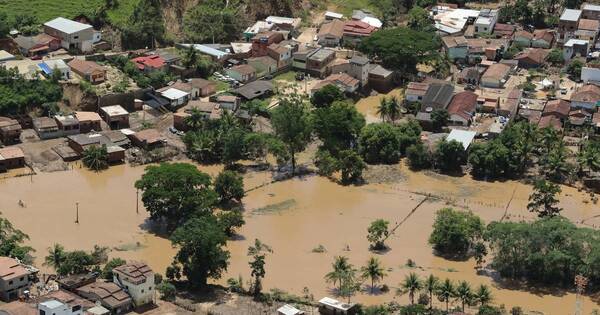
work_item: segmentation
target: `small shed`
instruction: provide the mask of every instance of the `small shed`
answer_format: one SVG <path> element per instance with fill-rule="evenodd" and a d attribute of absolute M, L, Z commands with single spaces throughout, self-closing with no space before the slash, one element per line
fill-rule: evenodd
<path fill-rule="evenodd" d="M 118 129 L 125 128 L 129 126 L 129 113 L 122 106 L 118 105 L 109 106 L 101 107 L 100 112 L 101 117 L 103 118 L 105 122 L 109 125 L 111 129 Z"/>
<path fill-rule="evenodd" d="M 147 150 L 151 150 L 156 148 L 161 147 L 166 143 L 166 139 L 158 130 L 154 129 L 146 129 L 137 132 L 130 136 L 131 140 L 133 144 L 139 147 Z"/>
<path fill-rule="evenodd" d="M 286 304 L 277 309 L 277 314 L 280 315 L 303 315 L 306 313 L 288 304 Z"/>
<path fill-rule="evenodd" d="M 460 142 L 463 146 L 464 150 L 467 150 L 473 141 L 475 137 L 476 133 L 475 131 L 471 131 L 456 129 L 452 129 L 446 139 L 447 142 L 454 140 Z"/>

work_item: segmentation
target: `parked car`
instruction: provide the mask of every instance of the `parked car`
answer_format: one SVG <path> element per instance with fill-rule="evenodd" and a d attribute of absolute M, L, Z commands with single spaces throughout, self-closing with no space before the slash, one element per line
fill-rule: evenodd
<path fill-rule="evenodd" d="M 267 75 L 263 77 L 265 78 L 263 79 L 268 80 L 272 80 L 273 78 L 274 77 L 270 74 Z"/>
<path fill-rule="evenodd" d="M 300 73 L 300 72 L 296 74 L 295 78 L 297 81 L 301 81 L 304 80 L 305 76 L 304 73 Z"/>

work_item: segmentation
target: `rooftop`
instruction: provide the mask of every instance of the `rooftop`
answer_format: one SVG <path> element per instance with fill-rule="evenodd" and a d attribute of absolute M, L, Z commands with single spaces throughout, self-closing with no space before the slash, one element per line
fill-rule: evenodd
<path fill-rule="evenodd" d="M 95 121 L 99 121 L 102 119 L 101 118 L 98 113 L 89 111 L 78 111 L 74 113 L 76 117 L 80 122 Z"/>
<path fill-rule="evenodd" d="M 463 147 L 466 151 L 470 145 L 475 137 L 476 133 L 475 131 L 469 131 L 457 129 L 452 129 L 446 139 L 446 141 L 450 141 L 454 140 L 460 142 L 463 146 Z"/>
<path fill-rule="evenodd" d="M 111 105 L 113 106 L 109 106 L 101 107 L 101 110 L 109 116 L 115 116 L 128 115 L 128 112 L 120 105 Z"/>
<path fill-rule="evenodd" d="M 45 23 L 44 22 L 44 26 L 50 27 L 58 30 L 66 34 L 70 34 L 82 31 L 88 29 L 92 28 L 92 26 L 88 24 L 81 23 L 61 17 L 59 17 Z"/>
<path fill-rule="evenodd" d="M 7 281 L 12 279 L 29 275 L 31 273 L 15 259 L 7 257 L 0 257 L 0 279 Z"/>
<path fill-rule="evenodd" d="M 83 73 L 87 74 L 92 73 L 95 71 L 105 71 L 104 67 L 101 66 L 95 62 L 91 61 L 88 61 L 80 59 L 72 59 L 68 64 L 68 66 L 77 71 Z"/>
<path fill-rule="evenodd" d="M 350 304 L 342 302 L 339 301 L 328 297 L 325 297 L 320 300 L 319 301 L 320 304 L 327 306 L 332 307 L 339 310 L 347 311 L 351 309 L 354 305 L 355 304 Z"/>
<path fill-rule="evenodd" d="M 136 283 L 142 283 L 146 281 L 146 279 L 154 274 L 152 270 L 146 263 L 138 262 L 131 262 L 124 265 L 114 268 L 113 271 L 121 275 L 125 281 Z M 152 277 L 152 281 L 154 280 Z"/>
<path fill-rule="evenodd" d="M 580 17 L 582 12 L 581 10 L 571 9 L 565 9 L 560 17 L 560 20 L 563 21 L 571 21 L 575 22 L 579 20 Z"/>
<path fill-rule="evenodd" d="M 161 96 L 171 100 L 177 100 L 185 97 L 189 95 L 189 93 L 175 88 L 168 88 L 167 90 L 160 92 Z"/>

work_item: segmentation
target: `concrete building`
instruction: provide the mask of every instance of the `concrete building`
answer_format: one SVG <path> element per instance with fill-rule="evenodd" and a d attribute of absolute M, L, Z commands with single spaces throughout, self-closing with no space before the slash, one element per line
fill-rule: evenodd
<path fill-rule="evenodd" d="M 277 63 L 277 69 L 281 69 L 289 67 L 292 65 L 292 54 L 297 50 L 297 46 L 292 44 L 287 41 L 284 41 L 279 43 L 270 45 L 267 52 L 268 56 L 274 59 Z"/>
<path fill-rule="evenodd" d="M 18 121 L 7 117 L 0 117 L 0 142 L 5 145 L 13 144 L 19 142 L 20 142 L 20 137 L 22 130 L 22 128 Z"/>
<path fill-rule="evenodd" d="M 58 59 L 56 60 L 47 60 L 38 64 L 39 68 L 46 77 L 51 77 L 55 70 L 61 73 L 61 80 L 69 80 L 71 77 L 70 70 L 69 66 L 62 60 Z"/>
<path fill-rule="evenodd" d="M 80 305 L 69 306 L 69 305 L 60 301 L 53 299 L 39 303 L 37 307 L 38 309 L 39 315 L 80 315 L 84 314 L 82 306 Z"/>
<path fill-rule="evenodd" d="M 190 98 L 190 93 L 179 89 L 169 86 L 164 88 L 157 90 L 158 94 L 169 101 L 169 105 L 171 109 L 175 109 L 186 104 Z"/>
<path fill-rule="evenodd" d="M 448 107 L 449 121 L 449 125 L 453 125 L 468 126 L 471 122 L 476 110 L 478 95 L 470 91 L 464 91 L 458 93 L 454 95 Z"/>
<path fill-rule="evenodd" d="M 93 51 L 94 33 L 94 28 L 90 25 L 81 23 L 64 18 L 59 17 L 43 24 L 44 32 L 49 35 L 59 39 L 62 47 L 68 50 L 73 50 L 84 53 L 87 53 Z"/>
<path fill-rule="evenodd" d="M 77 294 L 89 300 L 100 303 L 104 307 L 110 310 L 112 314 L 124 314 L 133 308 L 132 300 L 127 293 L 113 282 L 95 282 L 79 287 L 75 290 Z"/>
<path fill-rule="evenodd" d="M 285 39 L 283 35 L 278 32 L 271 31 L 267 32 L 263 32 L 258 34 L 252 38 L 252 56 L 255 57 L 266 56 L 268 53 L 268 47 L 273 44 L 281 42 Z"/>
<path fill-rule="evenodd" d="M 29 289 L 32 284 L 32 279 L 33 273 L 27 268 L 14 258 L 6 257 L 0 257 L 0 300 L 8 302 L 9 301 L 15 300 L 22 296 L 24 291 Z"/>
<path fill-rule="evenodd" d="M 240 82 L 245 83 L 255 80 L 257 76 L 256 70 L 252 66 L 245 64 L 241 64 L 243 65 L 238 65 L 230 68 L 225 71 L 227 75 Z"/>
<path fill-rule="evenodd" d="M 56 115 L 54 118 L 60 131 L 61 131 L 63 136 L 78 134 L 80 133 L 80 125 L 75 115 Z"/>
<path fill-rule="evenodd" d="M 575 57 L 587 57 L 589 50 L 589 42 L 586 40 L 574 39 L 570 39 L 563 45 L 563 57 L 565 61 L 568 61 Z"/>
<path fill-rule="evenodd" d="M 582 14 L 582 10 L 569 9 L 565 9 L 561 15 L 559 19 L 558 29 L 559 35 L 559 42 L 564 43 L 570 39 L 575 37 L 575 33 L 578 27 L 578 24 Z"/>
<path fill-rule="evenodd" d="M 341 45 L 344 31 L 345 24 L 346 23 L 342 21 L 337 19 L 330 22 L 323 24 L 319 30 L 319 33 L 317 34 L 318 44 L 327 47 L 336 47 Z"/>
<path fill-rule="evenodd" d="M 492 65 L 486 70 L 482 76 L 480 83 L 481 86 L 492 88 L 502 88 L 506 82 L 512 69 L 511 66 L 499 63 L 497 63 Z"/>
<path fill-rule="evenodd" d="M 132 262 L 113 269 L 113 282 L 115 283 L 125 290 L 131 297 L 136 308 L 145 305 L 154 303 L 154 294 L 155 282 L 154 273 L 150 267 L 147 264 L 139 262 Z"/>
<path fill-rule="evenodd" d="M 122 106 L 118 105 L 114 105 L 110 106 L 100 107 L 100 115 L 109 126 L 112 129 L 120 129 L 129 127 L 129 113 Z"/>
<path fill-rule="evenodd" d="M 91 131 L 101 131 L 101 122 L 102 120 L 99 114 L 95 112 L 82 111 L 78 111 L 74 113 L 76 118 L 79 122 L 79 129 L 81 133 L 87 133 Z"/>
<path fill-rule="evenodd" d="M 103 67 L 96 63 L 92 61 L 88 61 L 80 59 L 74 59 L 67 63 L 71 70 L 86 80 L 93 84 L 104 82 L 106 79 L 106 74 L 107 70 Z"/>
<path fill-rule="evenodd" d="M 498 10 L 484 9 L 480 11 L 478 16 L 474 23 L 474 30 L 475 34 L 491 34 L 493 31 L 498 18 Z"/>
<path fill-rule="evenodd" d="M 62 136 L 62 133 L 58 126 L 56 120 L 48 117 L 41 117 L 33 119 L 33 128 L 37 133 L 39 138 L 43 140 L 48 139 L 57 138 Z"/>
<path fill-rule="evenodd" d="M 452 35 L 459 35 L 464 32 L 468 24 L 472 24 L 479 17 L 480 11 L 476 10 L 452 8 L 441 4 L 433 7 L 432 11 L 434 22 L 434 26 L 439 34 L 443 36 Z"/>
<path fill-rule="evenodd" d="M 584 3 L 581 6 L 582 15 L 581 15 L 583 19 L 600 20 L 600 5 L 596 4 Z"/>
<path fill-rule="evenodd" d="M 466 60 L 468 55 L 469 46 L 467 41 L 464 36 L 446 36 L 442 38 L 443 48 L 447 55 L 449 59 L 453 62 L 457 60 Z"/>
<path fill-rule="evenodd" d="M 359 81 L 361 88 L 367 85 L 369 78 L 369 72 L 371 68 L 370 66 L 370 62 L 368 58 L 363 56 L 354 55 L 350 60 L 350 68 L 348 74 Z"/>
<path fill-rule="evenodd" d="M 135 133 L 130 136 L 131 142 L 136 146 L 147 150 L 151 150 L 156 148 L 161 147 L 166 143 L 166 139 L 158 130 L 154 129 L 145 129 Z"/>
<path fill-rule="evenodd" d="M 20 168 L 25 166 L 25 157 L 23 152 L 21 148 L 16 146 L 7 146 L 9 147 L 0 148 L 0 171 L 5 171 L 9 169 Z"/>
<path fill-rule="evenodd" d="M 215 82 L 207 80 L 200 78 L 193 78 L 189 81 L 192 87 L 191 94 L 192 99 L 196 99 L 200 97 L 205 97 L 214 94 L 216 91 L 217 84 Z"/>
<path fill-rule="evenodd" d="M 428 83 L 410 82 L 409 83 L 405 91 L 405 97 L 406 101 L 411 102 L 420 102 L 424 99 L 423 98 L 427 92 L 429 85 Z"/>
<path fill-rule="evenodd" d="M 585 83 L 591 82 L 594 83 L 600 83 L 600 69 L 598 68 L 586 67 L 582 67 L 581 76 L 581 80 Z M 1 125 L 2 124 L 0 120 L 0 127 Z"/>
<path fill-rule="evenodd" d="M 323 78 L 329 75 L 327 68 L 328 64 L 335 59 L 335 51 L 325 48 L 318 48 L 309 53 L 308 52 L 306 63 L 306 72 L 316 77 Z"/>
<path fill-rule="evenodd" d="M 360 21 L 347 21 L 344 26 L 342 39 L 345 46 L 357 47 L 364 38 L 371 36 L 378 28 L 373 26 L 366 22 Z"/>
<path fill-rule="evenodd" d="M 357 314 L 358 308 L 356 304 L 350 303 L 346 303 L 327 297 L 323 297 L 319 302 L 319 313 L 325 315 L 352 315 Z"/>

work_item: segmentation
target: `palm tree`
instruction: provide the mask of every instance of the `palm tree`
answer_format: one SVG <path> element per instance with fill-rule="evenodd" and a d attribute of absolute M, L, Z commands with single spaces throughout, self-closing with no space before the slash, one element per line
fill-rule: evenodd
<path fill-rule="evenodd" d="M 449 308 L 449 299 L 455 295 L 455 288 L 453 282 L 449 279 L 445 279 L 444 282 L 439 285 L 437 289 L 436 294 L 440 301 L 442 301 L 446 303 L 446 312 L 448 312 Z"/>
<path fill-rule="evenodd" d="M 83 156 L 82 161 L 84 165 L 90 169 L 95 171 L 99 171 L 108 168 L 108 154 L 106 145 L 102 145 L 101 147 L 97 146 L 93 146 L 86 148 L 83 152 Z"/>
<path fill-rule="evenodd" d="M 383 97 L 385 98 L 381 98 L 380 103 L 377 108 L 377 114 L 380 116 L 381 120 L 385 122 L 386 120 L 389 116 L 390 115 L 388 102 L 387 98 Z"/>
<path fill-rule="evenodd" d="M 465 304 L 469 304 L 471 301 L 473 297 L 473 295 L 471 287 L 469 283 L 463 280 L 459 284 L 456 289 L 456 298 L 460 300 L 461 302 L 462 308 L 463 313 L 465 309 Z"/>
<path fill-rule="evenodd" d="M 387 101 L 388 113 L 389 117 L 392 122 L 399 118 L 400 114 L 400 104 L 397 98 L 398 97 L 392 96 L 388 102 Z"/>
<path fill-rule="evenodd" d="M 199 108 L 192 108 L 189 114 L 189 116 L 185 117 L 184 121 L 187 126 L 192 130 L 197 130 L 201 129 L 205 120 L 205 114 L 198 109 Z"/>
<path fill-rule="evenodd" d="M 600 170 L 600 150 L 598 146 L 591 143 L 586 143 L 582 148 L 579 153 L 577 157 L 578 162 L 580 169 L 580 173 L 583 173 L 584 167 L 592 171 L 596 171 Z"/>
<path fill-rule="evenodd" d="M 331 282 L 335 286 L 338 282 L 340 285 L 337 290 L 341 290 L 341 283 L 343 279 L 345 274 L 351 269 L 351 264 L 349 264 L 347 257 L 341 256 L 336 256 L 332 265 L 333 270 L 325 275 L 326 282 Z"/>
<path fill-rule="evenodd" d="M 430 274 L 426 279 L 424 282 L 424 288 L 429 294 L 430 305 L 429 308 L 432 309 L 433 307 L 433 295 L 439 285 L 439 280 L 440 279 L 435 276 Z"/>
<path fill-rule="evenodd" d="M 374 291 L 374 283 L 382 280 L 385 275 L 384 269 L 380 261 L 376 257 L 371 257 L 368 261 L 366 266 L 361 268 L 362 276 L 364 278 L 370 278 L 372 283 L 371 288 L 371 293 L 375 292 Z"/>
<path fill-rule="evenodd" d="M 403 293 L 409 292 L 409 298 L 411 302 L 411 304 L 414 304 L 414 298 L 416 293 L 423 289 L 423 284 L 416 273 L 412 272 L 409 275 L 405 276 L 405 277 L 404 281 L 400 284 L 401 288 L 398 292 Z"/>
<path fill-rule="evenodd" d="M 54 244 L 53 247 L 48 247 L 48 252 L 49 254 L 45 257 L 43 265 L 52 267 L 56 270 L 58 270 L 63 262 L 64 262 L 66 258 L 66 254 L 65 250 L 63 246 L 59 244 Z"/>
<path fill-rule="evenodd" d="M 481 284 L 483 285 L 480 285 L 475 293 L 475 298 L 482 306 L 487 304 L 491 302 L 492 298 L 492 295 L 490 290 L 488 286 Z"/>

